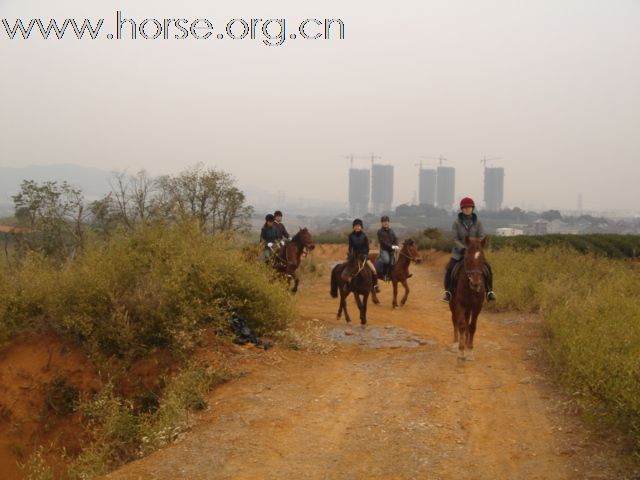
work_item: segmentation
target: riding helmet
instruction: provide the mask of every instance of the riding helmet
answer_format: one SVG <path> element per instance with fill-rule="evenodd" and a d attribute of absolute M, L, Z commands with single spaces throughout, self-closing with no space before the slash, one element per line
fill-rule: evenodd
<path fill-rule="evenodd" d="M 475 209 L 475 204 L 473 200 L 469 197 L 464 197 L 460 202 L 460 208 L 462 209 L 466 207 L 474 207 Z"/>
<path fill-rule="evenodd" d="M 361 225 L 359 226 L 363 227 L 363 221 L 361 219 L 357 218 L 358 219 L 353 220 L 352 225 L 354 227 L 357 225 Z"/>
<path fill-rule="evenodd" d="M 390 220 L 389 216 L 385 215 L 381 217 L 380 221 L 381 223 L 386 221 L 389 222 Z"/>
<path fill-rule="evenodd" d="M 269 222 L 270 221 L 274 221 L 274 215 L 270 214 L 267 214 L 265 217 L 265 221 Z"/>

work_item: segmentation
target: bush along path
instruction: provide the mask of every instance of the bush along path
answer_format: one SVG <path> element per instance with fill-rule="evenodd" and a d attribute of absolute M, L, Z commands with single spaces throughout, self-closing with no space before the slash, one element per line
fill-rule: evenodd
<path fill-rule="evenodd" d="M 329 297 L 327 276 L 308 279 L 295 301 L 300 313 L 295 325 L 298 350 L 279 347 L 261 353 L 262 362 L 253 363 L 244 377 L 221 386 L 207 400 L 209 409 L 200 414 L 198 425 L 181 440 L 104 477 L 113 480 L 136 479 L 231 479 L 246 478 L 373 479 L 562 479 L 573 478 L 612 479 L 639 478 L 640 471 L 631 459 L 625 443 L 614 436 L 591 433 L 576 412 L 577 400 L 554 386 L 544 361 L 545 333 L 540 316 L 527 313 L 481 313 L 474 361 L 458 363 L 450 347 L 452 334 L 448 307 L 439 301 L 442 269 L 447 258 L 431 256 L 429 264 L 413 268 L 412 294 L 406 307 L 392 311 L 390 286 L 382 285 L 381 306 L 370 306 L 368 330 L 346 338 L 343 323 L 335 320 L 336 301 Z M 340 258 L 325 248 L 326 258 Z"/>

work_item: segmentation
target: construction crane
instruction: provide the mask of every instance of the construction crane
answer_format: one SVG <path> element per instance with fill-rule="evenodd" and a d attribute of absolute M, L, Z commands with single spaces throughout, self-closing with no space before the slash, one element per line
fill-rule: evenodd
<path fill-rule="evenodd" d="M 355 159 L 366 159 L 371 160 L 371 164 L 373 165 L 374 164 L 376 159 L 378 159 L 378 160 L 382 158 L 381 156 L 377 156 L 373 153 L 369 156 L 364 156 L 360 155 L 358 156 L 351 154 L 344 157 L 349 160 L 350 160 L 350 167 L 353 168 L 353 164 Z"/>
<path fill-rule="evenodd" d="M 480 161 L 484 166 L 485 170 L 488 162 L 501 159 L 503 157 L 497 157 L 487 158 L 485 155 Z"/>
<path fill-rule="evenodd" d="M 429 156 L 424 156 L 418 157 L 422 159 L 438 160 L 438 165 L 441 166 L 445 163 L 448 162 L 448 159 L 441 155 L 437 156 L 439 157 Z"/>

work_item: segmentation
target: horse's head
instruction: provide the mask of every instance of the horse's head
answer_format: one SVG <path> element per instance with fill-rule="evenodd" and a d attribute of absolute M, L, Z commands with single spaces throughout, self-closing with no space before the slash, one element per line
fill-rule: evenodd
<path fill-rule="evenodd" d="M 467 237 L 465 240 L 466 247 L 463 262 L 464 260 L 464 269 L 470 285 L 471 289 L 477 292 L 480 292 L 484 284 L 484 268 L 485 262 L 484 253 L 484 249 L 486 242 L 486 237 L 481 239 L 473 237 Z"/>
<path fill-rule="evenodd" d="M 418 248 L 413 239 L 409 238 L 404 241 L 402 246 L 401 253 L 407 257 L 410 260 L 416 263 L 420 263 L 422 259 L 421 258 Z"/>
<path fill-rule="evenodd" d="M 300 228 L 298 232 L 293 239 L 298 241 L 302 247 L 310 251 L 314 249 L 315 247 L 314 241 L 312 236 L 306 227 L 304 228 Z"/>
<path fill-rule="evenodd" d="M 347 258 L 347 262 L 348 266 L 352 269 L 358 269 L 366 262 L 368 258 L 366 254 L 362 254 L 348 253 Z"/>

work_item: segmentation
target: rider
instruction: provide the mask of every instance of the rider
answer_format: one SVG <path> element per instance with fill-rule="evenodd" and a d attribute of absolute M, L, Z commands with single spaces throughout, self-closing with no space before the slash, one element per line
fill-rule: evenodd
<path fill-rule="evenodd" d="M 273 215 L 274 215 L 274 224 L 276 229 L 278 233 L 278 239 L 283 246 L 286 241 L 290 240 L 290 236 L 282 222 L 283 214 L 280 210 L 276 210 Z"/>
<path fill-rule="evenodd" d="M 394 232 L 390 227 L 390 219 L 387 215 L 381 217 L 381 227 L 377 232 L 377 236 L 380 247 L 380 256 L 383 266 L 383 276 L 385 280 L 388 280 L 391 268 L 391 264 L 395 251 L 399 249 L 397 237 Z"/>
<path fill-rule="evenodd" d="M 479 220 L 475 211 L 475 203 L 471 198 L 466 197 L 461 200 L 460 205 L 461 212 L 458 215 L 452 226 L 454 244 L 451 258 L 446 268 L 444 284 L 445 292 L 442 300 L 450 303 L 452 296 L 451 292 L 452 288 L 451 281 L 452 271 L 457 262 L 463 259 L 465 248 L 465 237 L 472 237 L 482 238 L 485 236 L 483 226 Z M 493 276 L 489 264 L 485 261 L 488 273 L 485 277 L 486 288 L 487 292 L 486 296 L 489 301 L 496 301 L 496 296 L 492 289 L 493 285 Z"/>
<path fill-rule="evenodd" d="M 348 237 L 349 241 L 349 254 L 357 255 L 362 254 L 368 256 L 369 250 L 369 242 L 368 238 L 363 230 L 363 224 L 362 220 L 357 218 L 352 222 L 353 230 Z M 371 261 L 367 258 L 367 265 L 373 273 L 373 287 L 376 292 L 379 291 L 377 279 L 377 273 L 375 267 Z"/>
<path fill-rule="evenodd" d="M 261 241 L 265 243 L 261 259 L 266 261 L 272 256 L 274 243 L 278 241 L 278 232 L 276 227 L 274 223 L 275 219 L 273 214 L 267 214 L 265 217 L 265 223 L 261 230 Z"/>

